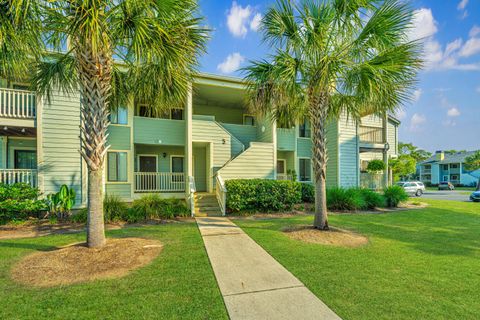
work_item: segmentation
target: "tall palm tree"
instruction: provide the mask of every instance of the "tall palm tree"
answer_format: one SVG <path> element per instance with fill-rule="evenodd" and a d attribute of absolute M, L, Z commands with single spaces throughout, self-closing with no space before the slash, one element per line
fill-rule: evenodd
<path fill-rule="evenodd" d="M 89 247 L 102 247 L 105 243 L 102 180 L 105 156 L 108 149 L 107 136 L 110 109 L 128 101 L 133 97 L 139 97 L 150 105 L 155 112 L 183 106 L 200 53 L 204 51 L 208 30 L 200 26 L 201 19 L 198 15 L 196 0 L 60 0 L 56 1 L 4 0 L 16 8 L 27 5 L 34 7 L 38 15 L 33 18 L 42 25 L 36 32 L 37 39 L 42 39 L 47 48 L 38 61 L 32 82 L 37 92 L 49 99 L 54 89 L 70 93 L 80 91 L 81 113 L 81 126 L 80 130 L 81 146 L 80 153 L 88 166 L 88 206 L 87 243 Z"/>
<path fill-rule="evenodd" d="M 358 120 L 362 115 L 369 113 L 382 115 L 397 108 L 404 100 L 408 99 L 416 81 L 416 76 L 421 64 L 419 42 L 408 42 L 407 33 L 411 26 L 412 10 L 406 1 L 394 0 L 328 0 L 322 1 L 308 0 L 302 1 L 278 0 L 275 6 L 269 9 L 262 20 L 261 27 L 264 41 L 271 47 L 273 53 L 268 60 L 255 61 L 245 69 L 247 82 L 250 90 L 249 99 L 251 107 L 260 114 L 269 114 L 278 122 L 288 124 L 303 118 L 310 119 L 313 149 L 312 158 L 316 191 L 314 227 L 321 229 L 328 229 L 326 201 L 327 123 L 338 119 L 341 113 Z"/>

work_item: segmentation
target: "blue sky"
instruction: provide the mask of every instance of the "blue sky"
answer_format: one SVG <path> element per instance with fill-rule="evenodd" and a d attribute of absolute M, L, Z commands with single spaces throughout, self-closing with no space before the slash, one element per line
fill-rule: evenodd
<path fill-rule="evenodd" d="M 418 88 L 415 94 L 415 102 L 404 106 L 398 116 L 402 122 L 400 130 L 400 141 L 411 142 L 420 147 L 432 151 L 444 149 L 480 149 L 480 0 L 415 0 L 411 3 L 416 8 L 415 17 L 416 28 L 412 31 L 411 38 L 424 37 L 426 68 L 420 73 Z M 273 4 L 275 0 L 241 0 L 237 1 L 217 0 L 199 0 L 202 13 L 206 18 L 206 24 L 213 30 L 206 55 L 202 57 L 200 71 L 235 76 L 241 75 L 235 70 L 247 65 L 249 60 L 265 58 L 269 49 L 261 41 L 261 37 L 257 30 L 259 20 L 268 7 Z"/>

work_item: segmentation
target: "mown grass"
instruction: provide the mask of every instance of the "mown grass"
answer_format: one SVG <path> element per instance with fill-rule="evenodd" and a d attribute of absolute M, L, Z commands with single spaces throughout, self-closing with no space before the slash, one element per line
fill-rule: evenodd
<path fill-rule="evenodd" d="M 345 319 L 477 319 L 480 314 L 480 205 L 476 203 L 467 203 L 421 199 L 429 204 L 429 208 L 385 214 L 367 214 L 333 215 L 329 218 L 331 225 L 352 230 L 368 236 L 371 242 L 363 247 L 352 249 L 305 243 L 290 239 L 280 231 L 285 226 L 312 223 L 313 218 L 309 216 L 260 220 L 235 220 L 245 231 L 337 313 Z"/>
<path fill-rule="evenodd" d="M 174 224 L 129 228 L 108 232 L 110 237 L 142 237 L 158 239 L 164 244 L 163 252 L 149 265 L 135 271 L 123 278 L 97 281 L 75 285 L 43 289 L 25 287 L 12 282 L 9 276 L 11 266 L 26 254 L 40 250 L 50 250 L 54 247 L 84 240 L 85 234 L 59 235 L 27 239 L 0 240 L 0 298 L 1 304 L 0 319 L 227 319 L 228 317 L 199 233 L 194 223 L 174 223 Z"/>

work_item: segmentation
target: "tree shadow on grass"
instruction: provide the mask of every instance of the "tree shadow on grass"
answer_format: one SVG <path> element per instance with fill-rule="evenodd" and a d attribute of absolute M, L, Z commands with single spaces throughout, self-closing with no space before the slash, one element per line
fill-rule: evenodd
<path fill-rule="evenodd" d="M 41 251 L 51 251 L 56 249 L 59 247 L 52 245 L 47 245 L 30 242 L 18 242 L 4 241 L 0 241 L 0 248 L 4 248 L 23 249 L 27 249 Z"/>

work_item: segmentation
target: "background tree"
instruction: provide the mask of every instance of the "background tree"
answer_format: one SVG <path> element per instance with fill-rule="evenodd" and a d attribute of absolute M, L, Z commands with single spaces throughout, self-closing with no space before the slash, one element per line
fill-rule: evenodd
<path fill-rule="evenodd" d="M 402 155 L 408 155 L 415 159 L 416 162 L 420 162 L 424 161 L 432 156 L 432 153 L 427 151 L 423 149 L 421 149 L 415 146 L 411 143 L 407 143 L 399 142 L 398 145 L 399 154 Z"/>
<path fill-rule="evenodd" d="M 183 107 L 199 55 L 205 49 L 206 29 L 199 26 L 201 20 L 198 15 L 197 4 L 195 0 L 126 0 L 122 1 L 108 0 L 61 0 L 57 1 L 5 0 L 0 2 L 1 9 L 7 8 L 16 29 L 28 28 L 27 36 L 11 37 L 7 43 L 12 49 L 8 54 L 23 53 L 30 47 L 35 47 L 39 42 L 49 48 L 49 52 L 40 49 L 31 81 L 37 92 L 49 99 L 56 89 L 70 94 L 80 90 L 81 114 L 81 154 L 88 167 L 88 205 L 87 244 L 91 247 L 102 247 L 105 242 L 103 208 L 102 176 L 105 156 L 108 149 L 106 132 L 109 124 L 109 110 L 139 97 L 157 113 L 167 109 Z M 19 62 L 24 71 L 30 69 L 24 62 Z M 32 14 L 20 14 L 25 7 Z M 115 63 L 114 59 L 121 60 L 121 65 Z"/>
<path fill-rule="evenodd" d="M 389 166 L 391 169 L 394 176 L 394 180 L 398 181 L 399 180 L 408 180 L 408 178 L 416 172 L 416 166 L 417 160 L 410 155 L 406 154 L 401 154 L 397 158 L 389 160 Z"/>
<path fill-rule="evenodd" d="M 464 168 L 468 171 L 473 171 L 480 170 L 480 151 L 478 151 L 473 154 L 465 158 Z M 479 181 L 478 181 L 476 190 L 480 192 L 480 173 L 479 171 L 478 176 Z"/>
<path fill-rule="evenodd" d="M 264 41 L 271 46 L 273 54 L 266 60 L 252 62 L 245 70 L 250 92 L 249 98 L 251 109 L 262 115 L 269 115 L 281 125 L 289 125 L 307 117 L 312 127 L 312 157 L 315 187 L 315 212 L 314 227 L 321 229 L 328 229 L 326 201 L 327 123 L 338 119 L 341 114 L 346 114 L 357 121 L 362 115 L 371 114 L 383 115 L 398 108 L 401 103 L 409 98 L 414 87 L 417 71 L 421 66 L 419 42 L 408 42 L 407 33 L 410 29 L 413 11 L 406 1 L 387 0 L 381 2 L 374 0 L 290 1 L 280 0 L 266 12 L 261 24 Z"/>

